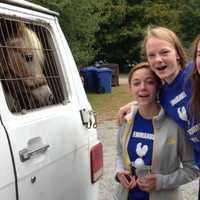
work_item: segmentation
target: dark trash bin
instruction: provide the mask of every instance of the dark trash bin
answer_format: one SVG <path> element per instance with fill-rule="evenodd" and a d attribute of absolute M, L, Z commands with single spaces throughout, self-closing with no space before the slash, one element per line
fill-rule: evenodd
<path fill-rule="evenodd" d="M 111 93 L 112 91 L 112 70 L 108 68 L 97 68 L 96 72 L 97 76 L 98 87 L 97 90 L 98 93 Z"/>
<path fill-rule="evenodd" d="M 84 87 L 86 92 L 97 92 L 98 87 L 97 76 L 96 74 L 97 68 L 92 66 L 87 66 L 89 67 L 84 67 L 80 69 L 80 73 L 83 77 L 84 81 Z"/>
<path fill-rule="evenodd" d="M 119 86 L 119 65 L 115 63 L 104 63 L 100 66 L 103 67 L 108 68 L 112 70 L 112 86 Z"/>

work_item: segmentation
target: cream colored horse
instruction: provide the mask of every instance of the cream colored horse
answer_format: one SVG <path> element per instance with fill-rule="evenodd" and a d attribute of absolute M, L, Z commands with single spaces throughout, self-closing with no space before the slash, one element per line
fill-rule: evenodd
<path fill-rule="evenodd" d="M 23 24 L 19 24 L 17 32 L 17 36 L 9 39 L 6 43 L 6 61 L 5 58 L 1 68 L 4 72 L 0 74 L 6 74 L 7 78 L 14 80 L 6 85 L 7 89 L 7 93 L 13 93 L 11 94 L 7 94 L 7 99 L 9 106 L 11 110 L 16 110 L 16 106 L 18 111 L 24 109 L 29 109 L 43 106 L 47 105 L 52 104 L 53 100 L 53 95 L 49 87 L 46 79 L 43 72 L 44 62 L 44 55 L 42 45 L 38 37 L 35 32 L 28 28 Z M 15 100 L 17 98 L 17 106 Z"/>

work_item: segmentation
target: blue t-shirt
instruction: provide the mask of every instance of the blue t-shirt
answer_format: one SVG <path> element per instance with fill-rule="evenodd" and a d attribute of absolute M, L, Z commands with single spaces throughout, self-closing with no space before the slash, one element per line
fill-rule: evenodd
<path fill-rule="evenodd" d="M 187 136 L 189 139 L 191 141 L 194 153 L 196 166 L 197 165 L 200 169 L 200 137 L 198 136 L 199 128 L 196 121 L 191 119 L 189 116 L 190 111 L 190 107 L 189 105 L 192 94 L 192 90 L 191 81 L 189 80 L 189 76 L 191 73 L 193 65 L 190 63 L 186 68 L 180 71 L 178 75 L 172 83 L 168 84 L 166 83 L 162 88 L 160 94 L 160 103 L 167 114 L 182 128 L 186 131 L 187 131 Z"/>
<path fill-rule="evenodd" d="M 194 117 L 193 119 L 190 119 L 189 122 L 187 132 L 189 138 L 192 144 L 193 149 L 194 153 L 195 165 L 197 165 L 199 169 L 200 167 L 200 122 L 197 123 L 197 122 Z"/>
<path fill-rule="evenodd" d="M 146 147 L 143 145 L 147 145 L 148 149 L 146 153 L 142 158 L 144 162 L 144 164 L 150 166 L 152 161 L 153 143 L 153 127 L 152 120 L 144 119 L 138 112 L 136 113 L 134 121 L 131 136 L 128 143 L 128 152 L 130 160 L 133 163 L 139 156 L 137 152 L 136 154 L 136 147 L 137 149 L 139 143 L 141 148 Z M 149 200 L 149 193 L 143 191 L 138 188 L 140 187 L 136 187 L 129 191 L 128 198 L 128 200 Z M 135 174 L 133 170 L 132 175 L 136 175 Z"/>
<path fill-rule="evenodd" d="M 191 98 L 191 90 L 192 92 L 191 86 L 191 82 L 188 78 L 189 75 L 191 71 L 191 66 L 189 65 L 190 66 L 179 72 L 179 73 L 173 82 L 169 84 L 165 83 L 162 88 L 160 92 L 160 103 L 165 111 L 179 126 L 185 130 L 187 130 L 188 124 L 188 115 L 187 117 L 188 104 Z"/>

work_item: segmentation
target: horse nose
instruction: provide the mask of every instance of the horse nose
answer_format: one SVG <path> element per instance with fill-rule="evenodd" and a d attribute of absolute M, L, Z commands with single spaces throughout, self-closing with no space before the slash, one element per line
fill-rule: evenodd
<path fill-rule="evenodd" d="M 42 85 L 44 86 L 40 86 L 40 87 L 33 90 L 31 92 L 33 95 L 35 99 L 39 104 L 39 105 L 43 106 L 50 105 L 54 103 L 54 96 L 49 87 L 47 86 L 49 85 Z"/>

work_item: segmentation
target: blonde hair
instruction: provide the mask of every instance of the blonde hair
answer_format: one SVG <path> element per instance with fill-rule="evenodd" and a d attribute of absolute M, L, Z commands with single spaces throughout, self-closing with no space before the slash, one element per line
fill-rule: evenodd
<path fill-rule="evenodd" d="M 179 57 L 178 61 L 181 68 L 184 68 L 186 63 L 186 54 L 184 49 L 179 38 L 177 36 L 173 31 L 167 28 L 158 26 L 148 26 L 146 33 L 146 35 L 143 41 L 143 47 L 145 55 L 146 55 L 146 45 L 147 41 L 150 37 L 154 37 L 159 39 L 164 40 L 170 43 L 175 49 Z"/>

